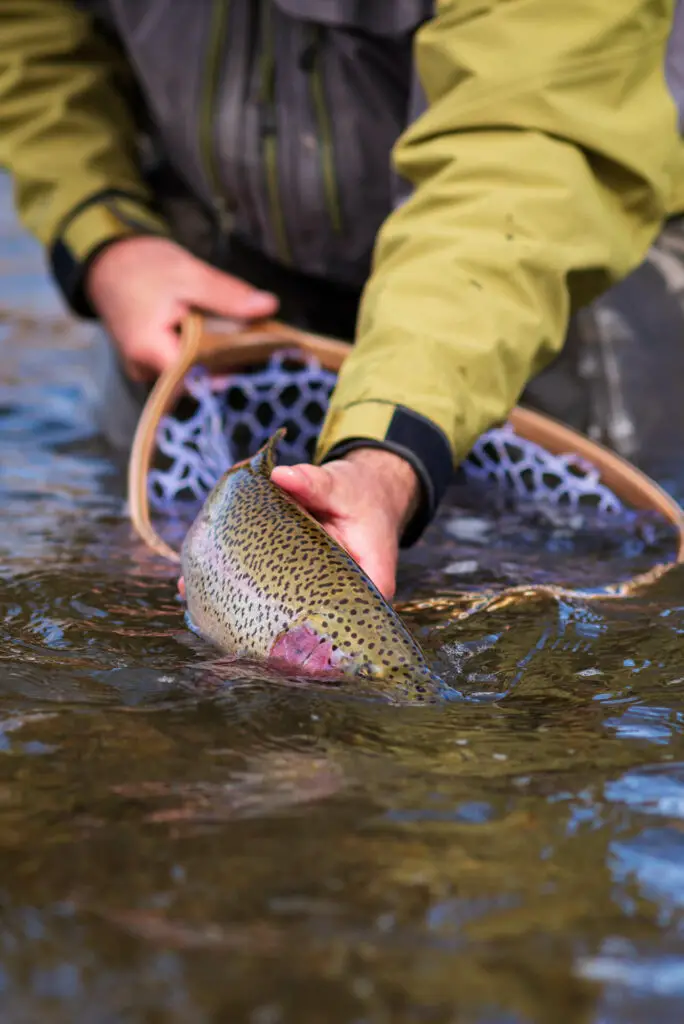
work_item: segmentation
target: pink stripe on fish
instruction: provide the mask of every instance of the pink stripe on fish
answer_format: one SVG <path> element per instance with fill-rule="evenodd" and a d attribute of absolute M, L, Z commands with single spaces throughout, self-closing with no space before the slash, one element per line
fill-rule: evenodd
<path fill-rule="evenodd" d="M 336 650 L 332 641 L 323 639 L 314 629 L 307 625 L 301 625 L 286 631 L 277 638 L 271 649 L 269 658 L 306 674 L 319 675 L 333 672 L 339 676 L 339 664 L 342 659 L 339 650 Z"/>

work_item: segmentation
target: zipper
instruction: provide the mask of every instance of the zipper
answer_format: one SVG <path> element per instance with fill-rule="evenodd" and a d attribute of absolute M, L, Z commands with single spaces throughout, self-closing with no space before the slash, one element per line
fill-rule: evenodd
<path fill-rule="evenodd" d="M 216 236 L 214 244 L 217 262 L 221 265 L 227 256 L 228 238 L 232 225 L 232 218 L 222 189 L 214 139 L 214 108 L 219 82 L 221 60 L 227 25 L 230 5 L 230 0 L 214 0 L 210 25 L 209 46 L 207 56 L 207 67 L 201 101 L 199 124 L 199 140 L 201 157 L 209 188 L 216 225 Z"/>
<path fill-rule="evenodd" d="M 262 30 L 261 81 L 260 107 L 261 111 L 261 135 L 263 151 L 263 165 L 277 252 L 281 262 L 291 265 L 291 255 L 279 191 L 278 168 L 277 121 L 276 115 L 275 98 L 276 91 L 274 42 L 271 15 L 271 0 L 263 0 L 262 7 L 263 26 Z"/>
<path fill-rule="evenodd" d="M 312 38 L 305 55 L 305 70 L 309 71 L 312 100 L 318 127 L 317 136 L 321 161 L 325 199 L 333 229 L 339 235 L 342 231 L 342 215 L 336 171 L 335 154 L 330 116 L 327 108 L 323 76 L 320 64 L 322 26 L 313 26 L 311 30 Z"/>

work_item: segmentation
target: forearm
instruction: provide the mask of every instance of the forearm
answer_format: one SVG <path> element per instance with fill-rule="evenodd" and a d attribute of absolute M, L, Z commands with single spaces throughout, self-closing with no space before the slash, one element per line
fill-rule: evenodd
<path fill-rule="evenodd" d="M 126 70 L 116 50 L 98 33 L 89 17 L 66 0 L 4 0 L 0 8 L 0 161 L 13 175 L 18 212 L 24 224 L 48 249 L 55 273 L 68 298 L 85 312 L 81 289 L 83 268 L 106 241 L 140 231 L 163 232 L 167 229 L 155 212 L 137 162 L 135 124 L 126 96 Z"/>
<path fill-rule="evenodd" d="M 456 464 L 482 432 L 506 417 L 527 382 L 562 346 L 571 309 L 594 296 L 641 261 L 670 203 L 676 176 L 684 174 L 674 108 L 661 78 L 669 20 L 663 7 L 636 0 L 618 6 L 586 1 L 578 7 L 555 0 L 510 0 L 467 15 L 467 3 L 442 2 L 439 15 L 423 29 L 416 48 L 430 108 L 403 137 L 396 152 L 398 170 L 415 186 L 411 198 L 388 218 L 377 243 L 374 272 L 364 294 L 356 345 L 340 375 L 317 451 L 319 461 L 369 439 L 408 455 L 423 481 L 422 525 L 430 518 Z"/>

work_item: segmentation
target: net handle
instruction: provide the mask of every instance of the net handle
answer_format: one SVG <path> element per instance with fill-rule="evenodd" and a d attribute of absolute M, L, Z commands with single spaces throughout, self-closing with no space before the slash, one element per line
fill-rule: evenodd
<path fill-rule="evenodd" d="M 129 459 L 128 476 L 129 514 L 136 532 L 151 549 L 170 561 L 178 563 L 181 557 L 156 532 L 150 518 L 148 480 L 160 421 L 173 407 L 182 390 L 185 376 L 193 366 L 202 365 L 213 373 L 226 372 L 261 362 L 281 349 L 295 349 L 318 360 L 324 369 L 335 372 L 340 370 L 351 348 L 346 342 L 304 331 L 274 319 L 261 320 L 249 324 L 192 312 L 182 322 L 178 358 L 158 378 L 148 397 L 138 422 Z M 520 437 L 541 446 L 554 455 L 575 454 L 588 461 L 600 471 L 602 481 L 622 500 L 638 509 L 658 512 L 676 529 L 678 536 L 676 562 L 684 562 L 684 512 L 677 502 L 644 473 L 610 450 L 547 416 L 518 406 L 510 413 L 509 422 Z"/>

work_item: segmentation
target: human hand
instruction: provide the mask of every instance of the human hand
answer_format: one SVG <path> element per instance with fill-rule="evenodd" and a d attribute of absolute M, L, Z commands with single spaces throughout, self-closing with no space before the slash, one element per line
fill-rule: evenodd
<path fill-rule="evenodd" d="M 292 467 L 280 466 L 273 469 L 272 480 L 295 499 L 320 522 L 327 532 L 349 552 L 373 581 L 386 599 L 391 600 L 395 594 L 399 538 L 416 509 L 419 498 L 419 483 L 416 473 L 408 462 L 399 456 L 381 449 L 359 447 L 340 459 L 320 467 L 304 464 Z"/>
<path fill-rule="evenodd" d="M 88 271 L 85 284 L 90 301 L 120 351 L 126 373 L 133 380 L 152 380 L 171 363 L 177 354 L 179 340 L 175 329 L 192 308 L 199 308 L 214 314 L 249 320 L 273 315 L 278 305 L 277 298 L 211 266 L 195 257 L 173 241 L 164 238 L 137 236 L 114 241 L 95 257 Z"/>

